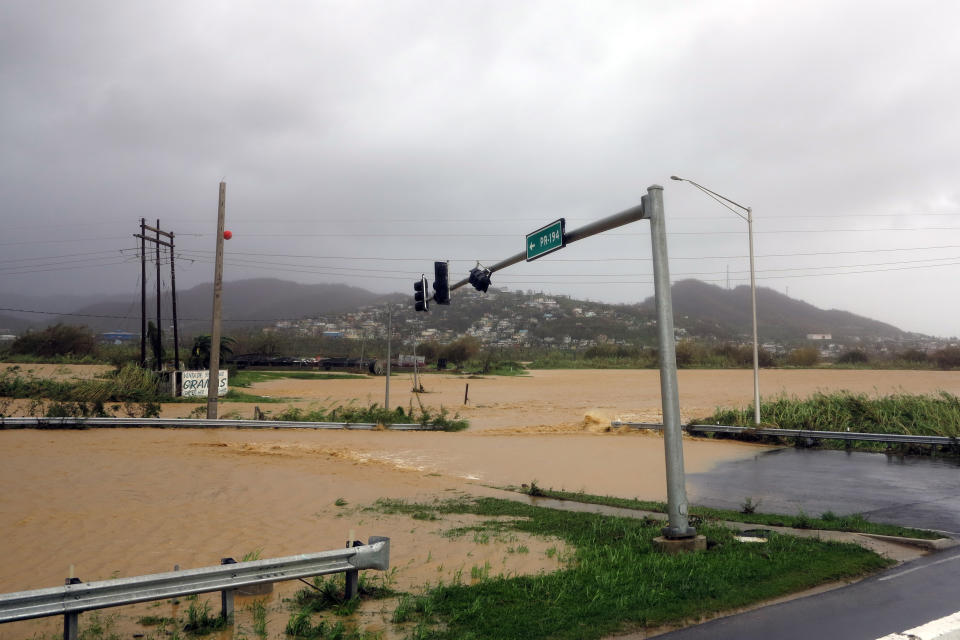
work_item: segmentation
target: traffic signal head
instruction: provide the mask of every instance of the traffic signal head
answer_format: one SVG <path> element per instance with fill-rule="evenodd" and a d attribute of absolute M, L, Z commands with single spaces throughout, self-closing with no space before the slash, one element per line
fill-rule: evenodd
<path fill-rule="evenodd" d="M 481 292 L 487 292 L 488 289 L 491 283 L 491 273 L 488 269 L 477 266 L 470 271 L 469 279 L 469 283 Z"/>
<path fill-rule="evenodd" d="M 434 290 L 433 300 L 438 304 L 446 305 L 450 305 L 450 294 L 448 278 L 448 262 L 437 261 L 434 263 L 435 269 L 435 280 L 432 286 Z"/>
<path fill-rule="evenodd" d="M 428 300 L 427 296 L 428 286 L 426 277 L 422 275 L 420 281 L 415 281 L 414 285 L 415 311 L 428 311 Z"/>

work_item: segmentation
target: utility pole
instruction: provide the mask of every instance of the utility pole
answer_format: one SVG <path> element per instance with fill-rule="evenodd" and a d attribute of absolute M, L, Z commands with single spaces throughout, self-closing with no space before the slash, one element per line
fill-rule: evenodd
<path fill-rule="evenodd" d="M 145 369 L 146 361 L 146 292 L 146 285 L 145 281 L 146 273 L 146 263 L 145 250 L 146 246 L 145 225 L 145 219 L 141 217 L 140 229 L 141 253 L 141 334 L 140 367 Z"/>
<path fill-rule="evenodd" d="M 210 363 L 208 383 L 207 410 L 207 419 L 218 419 L 218 411 L 217 402 L 218 398 L 221 330 L 221 302 L 223 251 L 225 219 L 225 197 L 226 185 L 222 180 L 219 185 L 219 195 L 214 283 L 211 336 L 210 337 Z"/>
<path fill-rule="evenodd" d="M 174 350 L 174 370 L 177 377 L 177 396 L 180 391 L 179 384 L 179 373 L 180 368 L 179 353 L 179 343 L 178 326 L 177 303 L 175 280 L 174 253 L 174 233 L 170 232 L 170 258 L 171 280 L 172 308 L 173 328 Z"/>
<path fill-rule="evenodd" d="M 145 224 L 145 219 L 141 218 L 140 233 L 133 236 L 140 239 L 141 244 L 141 344 L 140 367 L 146 367 L 146 335 L 147 331 L 146 308 L 146 242 L 155 243 L 156 250 L 155 254 L 157 279 L 156 308 L 158 339 L 162 338 L 161 315 L 161 286 L 160 249 L 161 245 L 167 247 L 170 251 L 171 265 L 171 278 L 174 332 L 174 359 L 175 369 L 179 369 L 178 344 L 178 329 L 177 322 L 175 280 L 173 261 L 174 245 L 174 234 L 160 229 L 158 219 L 156 228 Z M 162 362 L 157 361 L 157 370 L 161 369 Z M 153 232 L 155 236 L 146 236 L 148 231 Z M 169 241 L 162 240 L 161 236 L 169 239 Z"/>
<path fill-rule="evenodd" d="M 156 317 L 157 343 L 158 345 L 155 364 L 157 371 L 162 371 L 162 335 L 161 312 L 161 276 L 160 253 L 160 222 L 157 218 L 155 231 L 156 233 L 156 291 Z"/>
<path fill-rule="evenodd" d="M 413 381 L 414 385 L 413 389 L 414 393 L 419 392 L 420 386 L 418 378 L 418 366 L 416 352 L 416 336 L 414 336 L 413 347 L 413 364 L 414 368 L 413 377 Z"/>
<path fill-rule="evenodd" d="M 392 328 L 392 309 L 390 309 L 388 302 L 388 319 L 387 342 L 387 359 L 386 370 L 385 393 L 385 403 L 384 408 L 389 411 L 390 405 L 390 399 L 389 401 L 390 391 L 391 363 L 391 350 Z"/>

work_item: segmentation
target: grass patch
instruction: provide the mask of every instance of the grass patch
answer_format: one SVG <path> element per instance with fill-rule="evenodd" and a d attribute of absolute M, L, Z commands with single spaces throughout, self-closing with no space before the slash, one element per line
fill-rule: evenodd
<path fill-rule="evenodd" d="M 750 545 L 736 542 L 730 529 L 706 522 L 699 530 L 709 539 L 708 551 L 669 556 L 654 551 L 652 541 L 663 523 L 539 508 L 501 499 L 479 498 L 448 501 L 429 505 L 380 500 L 376 509 L 411 514 L 427 509 L 440 513 L 460 513 L 499 518 L 484 523 L 493 528 L 506 527 L 529 534 L 563 539 L 574 549 L 564 568 L 553 573 L 514 577 L 491 575 L 486 565 L 470 568 L 476 583 L 465 585 L 459 580 L 429 588 L 422 595 L 402 600 L 393 620 L 416 623 L 415 637 L 436 639 L 471 638 L 499 639 L 514 638 L 596 638 L 634 628 L 673 623 L 731 609 L 833 581 L 878 570 L 894 563 L 858 546 L 772 534 L 767 543 Z"/>
<path fill-rule="evenodd" d="M 262 396 L 251 394 L 231 388 L 221 397 L 226 401 L 248 403 L 279 403 L 288 402 L 291 398 L 278 398 Z M 194 402 L 206 402 L 206 398 L 190 398 L 189 401 Z"/>
<path fill-rule="evenodd" d="M 960 397 L 943 391 L 935 394 L 895 394 L 874 398 L 867 395 L 842 391 L 828 394 L 817 393 L 805 399 L 783 396 L 760 404 L 764 425 L 788 429 L 928 436 L 960 437 Z M 744 409 L 717 409 L 714 414 L 693 423 L 753 427 L 753 407 Z M 852 446 L 858 449 L 872 451 L 889 449 L 892 445 L 885 443 L 840 441 L 825 441 L 825 446 L 832 447 Z M 931 451 L 930 445 L 897 445 L 909 453 L 922 453 Z M 955 443 L 944 448 L 949 452 L 960 453 L 960 444 Z"/>
<path fill-rule="evenodd" d="M 104 614 L 98 611 L 87 614 L 81 618 L 85 623 L 79 634 L 79 640 L 120 640 L 121 636 L 115 627 L 117 626 L 118 614 Z"/>
<path fill-rule="evenodd" d="M 211 608 L 208 602 L 200 600 L 195 596 L 191 596 L 189 605 L 186 614 L 186 622 L 183 628 L 186 632 L 196 635 L 206 635 L 226 628 L 231 621 L 224 617 L 218 614 L 211 615 Z"/>
<path fill-rule="evenodd" d="M 719 509 L 690 505 L 689 514 L 703 519 L 795 528 L 842 531 L 925 539 L 937 539 L 943 537 L 934 532 L 888 524 L 870 522 L 861 514 L 838 516 L 828 511 L 818 518 L 801 512 L 796 515 L 756 513 L 756 502 L 747 497 L 741 511 Z M 555 499 L 661 513 L 667 513 L 666 503 L 608 496 L 600 496 L 579 492 L 572 492 L 539 488 L 536 495 Z M 509 490 L 518 490 L 511 486 Z"/>
<path fill-rule="evenodd" d="M 323 373 L 304 371 L 265 371 L 241 370 L 231 375 L 230 384 L 234 387 L 248 387 L 253 383 L 284 379 L 317 380 L 344 379 L 366 379 L 368 376 L 353 374 L 345 374 Z"/>
<path fill-rule="evenodd" d="M 174 624 L 176 624 L 176 618 L 151 615 L 147 616 L 143 616 L 137 619 L 137 623 L 142 626 L 164 626 Z"/>
<path fill-rule="evenodd" d="M 292 638 L 315 640 L 375 640 L 381 636 L 370 632 L 349 627 L 341 620 L 332 621 L 316 614 L 330 613 L 338 617 L 350 616 L 355 613 L 363 597 L 377 599 L 389 597 L 395 594 L 391 586 L 394 571 L 384 574 L 380 574 L 372 580 L 368 578 L 366 573 L 360 572 L 358 587 L 358 597 L 349 600 L 345 599 L 345 575 L 339 574 L 328 577 L 316 576 L 309 586 L 298 590 L 289 602 L 293 610 L 285 629 L 285 634 Z"/>
<path fill-rule="evenodd" d="M 259 638 L 265 639 L 268 635 L 267 626 L 268 623 L 266 601 L 261 599 L 253 601 L 248 607 L 253 621 L 253 628 L 255 635 Z"/>

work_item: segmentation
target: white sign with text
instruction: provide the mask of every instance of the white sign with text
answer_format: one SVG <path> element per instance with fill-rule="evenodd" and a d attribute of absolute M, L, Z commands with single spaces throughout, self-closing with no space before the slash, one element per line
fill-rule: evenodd
<path fill-rule="evenodd" d="M 209 371 L 181 371 L 181 385 L 183 397 L 208 397 L 208 387 Z M 218 396 L 225 396 L 228 390 L 228 372 L 225 370 L 219 370 L 219 379 Z"/>

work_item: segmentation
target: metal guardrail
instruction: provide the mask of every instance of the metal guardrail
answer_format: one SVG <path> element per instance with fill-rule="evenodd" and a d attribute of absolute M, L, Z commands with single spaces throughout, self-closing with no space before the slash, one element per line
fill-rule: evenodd
<path fill-rule="evenodd" d="M 711 433 L 745 434 L 759 436 L 790 437 L 818 439 L 852 440 L 910 444 L 945 445 L 959 445 L 960 441 L 956 438 L 945 436 L 928 436 L 897 434 L 887 434 L 860 432 L 842 432 L 815 430 L 770 428 L 743 427 L 723 425 L 691 425 L 683 426 L 687 432 L 696 434 Z M 617 421 L 613 421 L 610 426 L 617 427 L 625 426 L 629 428 L 644 429 L 662 429 L 662 424 L 654 423 L 640 423 Z"/>
<path fill-rule="evenodd" d="M 0 417 L 0 428 L 62 428 L 67 429 L 145 427 L 166 428 L 214 428 L 313 429 L 370 430 L 381 428 L 376 423 L 325 422 L 307 422 L 263 420 L 194 419 L 190 418 L 134 418 L 100 417 Z M 423 431 L 442 430 L 435 427 L 410 423 L 399 423 L 384 426 L 387 430 L 406 431 Z"/>
<path fill-rule="evenodd" d="M 888 434 L 857 432 L 842 432 L 815 430 L 741 427 L 718 425 L 688 425 L 687 430 L 692 433 L 715 433 L 748 434 L 762 436 L 797 437 L 801 438 L 870 441 L 879 442 L 913 444 L 944 445 L 958 444 L 957 438 L 942 436 L 929 436 L 898 434 Z"/>
<path fill-rule="evenodd" d="M 222 616 L 227 617 L 233 613 L 233 596 L 236 589 L 254 585 L 335 573 L 346 573 L 346 598 L 356 597 L 358 589 L 358 571 L 362 569 L 388 570 L 389 564 L 390 538 L 371 536 L 367 545 L 360 544 L 340 550 L 237 563 L 227 558 L 218 566 L 86 583 L 71 578 L 65 586 L 4 594 L 0 594 L 0 623 L 59 615 L 64 615 L 64 640 L 76 640 L 78 633 L 78 615 L 85 611 L 217 591 L 221 592 Z"/>

